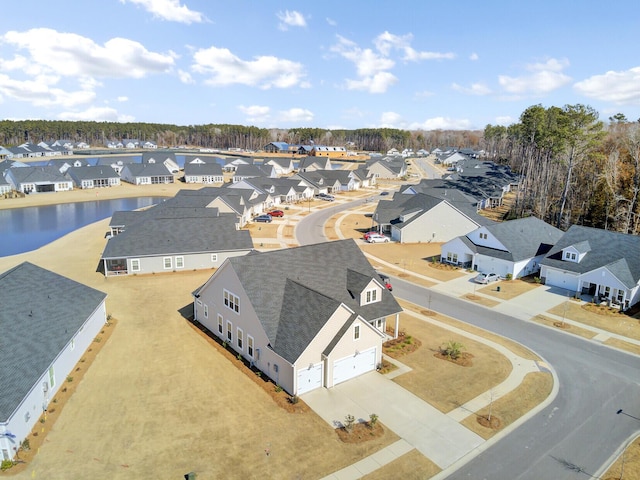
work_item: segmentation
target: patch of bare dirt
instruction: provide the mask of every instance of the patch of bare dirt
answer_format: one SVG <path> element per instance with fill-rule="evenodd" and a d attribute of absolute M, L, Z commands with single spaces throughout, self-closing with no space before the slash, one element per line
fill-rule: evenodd
<path fill-rule="evenodd" d="M 491 417 L 483 415 L 479 415 L 477 418 L 477 422 L 484 427 L 492 429 L 497 430 L 501 428 L 502 424 L 501 420 L 495 415 L 491 415 Z"/>
<path fill-rule="evenodd" d="M 586 303 L 580 307 L 585 310 L 599 315 L 616 316 L 620 316 L 625 314 L 618 308 L 609 306 L 602 305 L 598 305 L 591 303 Z"/>
<path fill-rule="evenodd" d="M 383 353 L 395 358 L 403 356 L 413 352 L 420 348 L 423 342 L 410 335 L 402 334 L 395 339 L 393 339 L 388 341 L 383 344 Z"/>

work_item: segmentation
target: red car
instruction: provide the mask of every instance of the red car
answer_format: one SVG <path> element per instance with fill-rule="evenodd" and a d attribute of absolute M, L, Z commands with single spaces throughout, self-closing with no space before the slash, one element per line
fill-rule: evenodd
<path fill-rule="evenodd" d="M 268 212 L 268 216 L 269 215 L 273 217 L 284 217 L 284 212 L 281 210 L 275 210 Z"/>

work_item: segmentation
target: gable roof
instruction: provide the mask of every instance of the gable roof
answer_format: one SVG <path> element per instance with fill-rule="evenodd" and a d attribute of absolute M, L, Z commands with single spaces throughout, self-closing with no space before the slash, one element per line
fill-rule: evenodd
<path fill-rule="evenodd" d="M 167 167 L 162 163 L 129 163 L 124 166 L 123 171 L 128 171 L 132 177 L 162 176 L 169 176 L 173 175 L 169 171 Z"/>
<path fill-rule="evenodd" d="M 37 167 L 33 166 L 27 166 L 29 167 L 11 168 L 9 171 L 18 184 L 27 183 L 39 183 L 50 182 L 54 183 L 63 182 L 70 182 L 69 178 L 60 172 L 57 167 L 49 166 L 41 166 Z"/>
<path fill-rule="evenodd" d="M 108 166 L 83 166 L 81 167 L 71 167 L 66 172 L 75 182 L 80 183 L 84 180 L 104 179 L 113 178 L 119 178 L 119 176 L 115 171 L 115 170 Z"/>
<path fill-rule="evenodd" d="M 556 243 L 540 264 L 581 274 L 605 267 L 629 288 L 633 288 L 640 280 L 640 237 L 632 235 L 576 225 L 572 225 Z M 574 247 L 580 252 L 587 252 L 579 262 L 562 261 L 562 251 L 568 247 Z"/>
<path fill-rule="evenodd" d="M 508 259 L 514 261 L 523 260 L 547 253 L 552 247 L 563 235 L 562 231 L 534 216 L 491 224 L 485 228 L 504 245 L 508 250 L 509 254 Z"/>
<path fill-rule="evenodd" d="M 204 175 L 215 176 L 223 176 L 222 166 L 216 162 L 209 162 L 205 163 L 184 163 L 184 176 L 200 176 Z"/>
<path fill-rule="evenodd" d="M 47 371 L 58 355 L 106 298 L 106 294 L 26 261 L 0 275 L 0 333 L 0 365 L 2 382 L 2 395 L 0 395 L 0 422 L 7 421 L 38 379 Z"/>
<path fill-rule="evenodd" d="M 238 277 L 268 337 L 274 351 L 291 363 L 295 362 L 301 352 L 295 345 L 308 345 L 319 329 L 341 303 L 368 321 L 397 313 L 402 310 L 391 293 L 383 287 L 381 301 L 361 306 L 357 296 L 353 296 L 348 287 L 353 285 L 354 272 L 374 280 L 377 274 L 353 239 L 349 239 L 230 258 L 228 261 Z M 291 335 L 299 335 L 299 339 L 289 339 Z"/>

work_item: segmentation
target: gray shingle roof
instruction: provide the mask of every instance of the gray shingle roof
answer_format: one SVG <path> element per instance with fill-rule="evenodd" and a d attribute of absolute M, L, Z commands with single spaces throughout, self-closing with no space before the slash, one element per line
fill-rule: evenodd
<path fill-rule="evenodd" d="M 105 300 L 106 294 L 30 263 L 26 262 L 0 274 L 0 376 L 2 383 L 0 398 L 0 422 L 7 421 L 38 379 L 45 373 L 60 352 L 64 348 L 101 303 Z"/>
<path fill-rule="evenodd" d="M 30 167 L 12 168 L 11 170 L 12 174 L 18 183 L 43 183 L 50 182 L 54 183 L 61 182 L 68 182 L 70 181 L 68 177 L 60 173 L 56 167 L 50 166 L 42 166 L 38 167 Z"/>
<path fill-rule="evenodd" d="M 103 259 L 112 258 L 127 258 L 135 256 L 146 256 L 184 254 L 190 254 L 204 252 L 217 252 L 243 250 L 252 250 L 253 244 L 249 231 L 236 229 L 236 220 L 235 215 L 222 215 L 218 217 L 205 217 L 200 215 L 184 218 L 173 218 L 166 216 L 159 215 L 130 225 L 123 233 L 109 239 L 102 255 Z"/>
<path fill-rule="evenodd" d="M 200 176 L 204 175 L 213 176 L 223 176 L 222 167 L 219 163 L 213 162 L 199 164 L 185 163 L 184 168 L 184 176 Z"/>
<path fill-rule="evenodd" d="M 582 274 L 595 270 L 602 267 L 607 267 L 627 288 L 633 288 L 640 280 L 640 237 L 588 227 L 573 225 L 561 237 L 540 264 Z M 562 251 L 571 245 L 581 252 L 587 252 L 580 263 L 562 260 Z M 585 250 L 587 241 L 591 250 Z"/>
<path fill-rule="evenodd" d="M 359 299 L 349 291 L 349 281 L 353 282 L 355 273 L 374 280 L 378 278 L 376 273 L 354 241 L 350 239 L 248 255 L 229 259 L 275 351 L 291 363 L 298 359 L 302 346 L 306 347 L 341 302 L 365 319 L 372 320 L 397 313 L 402 310 L 391 293 L 383 287 L 380 302 L 359 306 Z"/>

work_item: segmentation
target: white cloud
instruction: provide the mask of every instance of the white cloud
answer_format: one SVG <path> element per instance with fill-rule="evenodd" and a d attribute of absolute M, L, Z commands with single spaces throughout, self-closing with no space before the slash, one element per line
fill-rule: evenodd
<path fill-rule="evenodd" d="M 178 77 L 181 82 L 185 84 L 191 84 L 195 83 L 190 73 L 183 70 L 179 69 L 177 73 L 178 73 Z"/>
<path fill-rule="evenodd" d="M 364 78 L 360 80 L 356 80 L 346 79 L 346 87 L 350 90 L 362 90 L 367 91 L 370 93 L 385 93 L 389 87 L 397 83 L 398 79 L 392 74 L 388 72 L 379 72 L 372 76 Z"/>
<path fill-rule="evenodd" d="M 559 88 L 569 83 L 572 79 L 562 72 L 569 64 L 568 59 L 559 60 L 551 58 L 545 62 L 527 65 L 526 68 L 531 74 L 518 77 L 512 77 L 501 74 L 498 78 L 499 84 L 508 92 L 512 94 L 542 94 L 550 92 Z"/>
<path fill-rule="evenodd" d="M 517 120 L 513 118 L 510 116 L 500 116 L 496 117 L 495 122 L 497 125 L 508 126 L 514 124 Z"/>
<path fill-rule="evenodd" d="M 215 86 L 225 86 L 235 84 L 242 84 L 250 86 L 257 86 L 263 89 L 268 89 L 272 87 L 281 88 L 288 88 L 297 86 L 305 88 L 309 85 L 304 79 L 305 75 L 302 64 L 272 56 L 261 56 L 249 61 L 243 60 L 233 54 L 229 50 L 224 48 L 211 47 L 197 50 L 193 57 L 195 62 L 192 66 L 192 71 L 210 76 L 205 83 Z"/>
<path fill-rule="evenodd" d="M 20 49 L 27 50 L 30 55 L 29 61 L 45 71 L 55 72 L 57 75 L 75 77 L 84 75 L 89 76 L 120 78 L 142 78 L 149 74 L 167 72 L 174 64 L 175 53 L 164 54 L 148 51 L 142 44 L 128 39 L 116 37 L 109 40 L 102 47 L 90 39 L 73 33 L 63 33 L 47 28 L 38 28 L 22 32 L 10 31 L 0 37 L 0 41 Z"/>
<path fill-rule="evenodd" d="M 470 95 L 476 95 L 481 96 L 486 95 L 491 93 L 490 88 L 485 85 L 481 83 L 475 83 L 468 87 L 464 87 L 454 82 L 451 86 L 452 89 L 459 92 Z"/>
<path fill-rule="evenodd" d="M 78 121 L 103 121 L 126 122 L 130 122 L 134 120 L 134 116 L 118 114 L 116 110 L 110 107 L 92 107 L 83 111 L 77 112 L 69 111 L 60 113 L 57 117 L 61 120 Z"/>
<path fill-rule="evenodd" d="M 635 67 L 625 71 L 609 71 L 604 74 L 599 75 L 595 75 L 574 84 L 574 88 L 580 93 L 590 98 L 594 98 L 600 100 L 613 102 L 619 105 L 631 105 L 640 103 L 640 67 Z"/>
<path fill-rule="evenodd" d="M 280 21 L 278 28 L 283 31 L 288 30 L 288 27 L 306 27 L 306 21 L 304 17 L 300 12 L 296 11 L 290 11 L 286 10 L 285 12 L 278 12 L 277 16 Z"/>
<path fill-rule="evenodd" d="M 412 123 L 409 127 L 410 130 L 468 130 L 472 128 L 471 122 L 467 119 L 454 119 L 447 117 L 433 117 L 435 118 L 428 119 L 423 122 Z"/>
<path fill-rule="evenodd" d="M 310 122 L 314 119 L 314 114 L 310 110 L 299 108 L 292 108 L 285 111 L 280 111 L 278 115 L 278 122 L 287 122 L 291 124 L 296 122 L 301 123 Z"/>
<path fill-rule="evenodd" d="M 21 101 L 25 101 L 37 106 L 49 107 L 54 106 L 62 106 L 71 107 L 92 102 L 95 98 L 95 92 L 86 90 L 66 91 L 60 88 L 55 87 L 59 80 L 59 77 L 43 76 L 36 77 L 32 80 L 17 80 L 0 73 L 0 93 L 5 97 Z"/>
<path fill-rule="evenodd" d="M 130 99 L 126 96 L 118 96 L 117 99 L 118 102 L 126 102 Z"/>
<path fill-rule="evenodd" d="M 327 24 L 334 27 L 337 26 L 337 21 L 334 20 L 334 19 L 327 17 L 326 20 Z"/>
<path fill-rule="evenodd" d="M 435 95 L 435 93 L 431 91 L 427 90 L 423 90 L 425 91 L 420 91 L 415 93 L 415 97 L 418 98 L 425 98 L 430 97 Z"/>
<path fill-rule="evenodd" d="M 469 56 L 469 60 L 474 61 L 480 60 L 478 54 L 474 52 Z"/>
<path fill-rule="evenodd" d="M 247 106 L 240 105 L 238 108 L 243 114 L 245 114 L 248 122 L 256 124 L 262 124 L 267 123 L 270 119 L 270 107 L 257 105 Z"/>
<path fill-rule="evenodd" d="M 448 52 L 447 53 L 423 51 L 418 51 L 412 48 L 410 44 L 413 39 L 413 35 L 409 34 L 402 36 L 395 35 L 385 31 L 374 40 L 375 47 L 385 56 L 389 56 L 393 48 L 402 51 L 405 55 L 401 58 L 405 61 L 433 60 L 450 59 L 455 58 L 455 54 Z"/>
<path fill-rule="evenodd" d="M 400 114 L 393 112 L 384 112 L 381 116 L 379 128 L 400 128 L 404 123 Z"/>
<path fill-rule="evenodd" d="M 205 16 L 199 12 L 191 10 L 185 5 L 181 5 L 179 0 L 119 0 L 124 4 L 128 2 L 134 4 L 141 6 L 155 17 L 164 20 L 188 24 L 195 23 L 200 23 L 205 20 Z"/>

